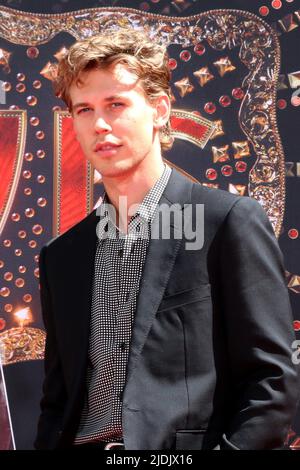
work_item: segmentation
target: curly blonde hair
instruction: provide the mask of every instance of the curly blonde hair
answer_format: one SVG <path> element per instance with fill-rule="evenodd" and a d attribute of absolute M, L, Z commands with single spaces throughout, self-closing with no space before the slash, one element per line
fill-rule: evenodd
<path fill-rule="evenodd" d="M 69 92 L 72 83 L 81 84 L 80 73 L 95 69 L 108 69 L 118 63 L 125 64 L 129 70 L 139 78 L 146 97 L 150 103 L 163 93 L 167 94 L 171 98 L 170 80 L 171 76 L 168 64 L 169 58 L 166 47 L 154 41 L 144 32 L 131 29 L 123 28 L 116 31 L 109 31 L 75 42 L 58 62 L 56 79 L 53 81 L 55 94 L 63 100 L 72 112 L 72 105 Z M 173 141 L 171 134 L 170 119 L 160 131 L 160 141 L 162 150 L 167 150 L 172 147 Z"/>

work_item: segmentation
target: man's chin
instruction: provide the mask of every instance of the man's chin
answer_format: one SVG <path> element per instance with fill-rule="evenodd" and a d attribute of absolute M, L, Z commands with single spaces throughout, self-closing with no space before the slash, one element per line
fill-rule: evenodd
<path fill-rule="evenodd" d="M 135 170 L 136 166 L 133 162 L 118 162 L 117 164 L 113 164 L 110 166 L 103 168 L 96 168 L 102 176 L 102 178 L 117 178 L 131 173 Z"/>

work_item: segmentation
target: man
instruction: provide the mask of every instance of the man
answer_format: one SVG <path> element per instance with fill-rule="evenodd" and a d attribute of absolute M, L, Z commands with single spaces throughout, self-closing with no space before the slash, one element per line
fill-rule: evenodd
<path fill-rule="evenodd" d="M 170 97 L 168 59 L 165 48 L 139 32 L 122 30 L 76 42 L 59 63 L 56 91 L 66 102 L 73 116 L 76 135 L 87 158 L 102 176 L 105 192 L 103 203 L 85 219 L 63 235 L 49 242 L 41 251 L 40 270 L 42 312 L 47 332 L 45 359 L 46 372 L 36 446 L 40 449 L 68 448 L 183 449 L 273 449 L 282 447 L 296 407 L 296 373 L 291 360 L 291 347 L 294 337 L 281 254 L 267 217 L 258 203 L 246 197 L 237 197 L 224 191 L 209 189 L 194 183 L 163 163 L 162 152 L 173 144 L 170 135 Z M 199 240 L 192 244 L 190 233 L 195 233 Z"/>

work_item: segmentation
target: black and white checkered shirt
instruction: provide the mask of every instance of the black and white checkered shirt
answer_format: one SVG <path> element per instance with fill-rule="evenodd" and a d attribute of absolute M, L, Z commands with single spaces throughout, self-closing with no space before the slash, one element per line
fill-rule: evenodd
<path fill-rule="evenodd" d="M 166 165 L 162 175 L 145 197 L 137 210 L 130 220 L 127 234 L 121 233 L 115 225 L 111 210 L 107 204 L 108 200 L 106 194 L 101 205 L 101 215 L 97 228 L 98 242 L 96 250 L 91 315 L 89 351 L 89 362 L 86 380 L 86 395 L 79 428 L 74 443 L 79 444 L 95 440 L 110 441 L 117 441 L 122 439 L 122 393 L 125 385 L 126 373 L 131 333 L 142 271 L 146 258 L 146 254 L 149 243 L 149 237 L 154 213 L 171 174 L 171 168 Z"/>

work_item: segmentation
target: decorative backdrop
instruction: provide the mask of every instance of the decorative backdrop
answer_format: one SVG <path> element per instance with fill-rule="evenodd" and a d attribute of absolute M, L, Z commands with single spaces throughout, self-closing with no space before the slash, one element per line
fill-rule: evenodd
<path fill-rule="evenodd" d="M 300 331 L 299 304 L 300 283 L 299 214 L 297 199 L 300 171 L 299 142 L 300 108 L 300 60 L 298 51 L 300 35 L 300 0 L 230 1 L 230 10 L 224 1 L 161 0 L 97 2 L 97 7 L 91 2 L 61 0 L 52 5 L 52 10 L 39 12 L 30 6 L 31 1 L 13 0 L 0 3 L 0 138 L 0 344 L 2 348 L 2 360 L 17 449 L 32 448 L 39 411 L 43 373 L 43 357 L 45 334 L 40 312 L 38 258 L 41 247 L 51 238 L 63 232 L 87 215 L 98 202 L 102 192 L 101 177 L 85 160 L 74 138 L 71 118 L 62 102 L 53 95 L 52 86 L 58 58 L 76 39 L 90 36 L 100 31 L 124 27 L 144 28 L 152 37 L 168 46 L 172 76 L 173 109 L 171 122 L 175 141 L 173 148 L 163 156 L 169 163 L 205 185 L 256 198 L 266 210 L 285 256 L 287 280 L 294 312 L 294 329 Z M 299 415 L 286 439 L 292 449 L 300 449 L 300 419 Z"/>

